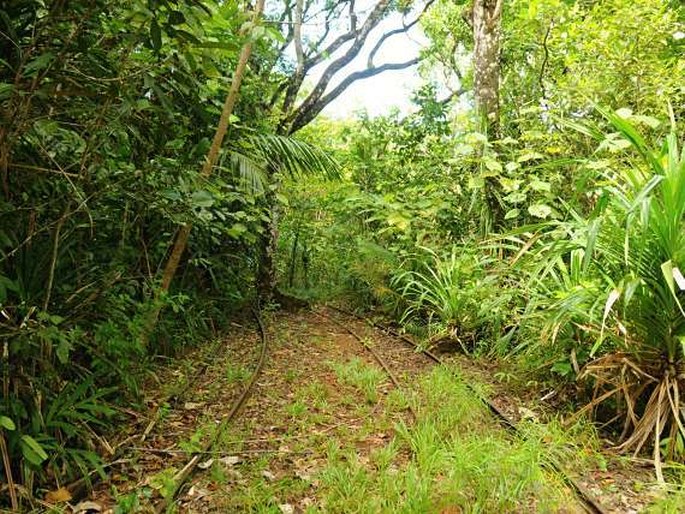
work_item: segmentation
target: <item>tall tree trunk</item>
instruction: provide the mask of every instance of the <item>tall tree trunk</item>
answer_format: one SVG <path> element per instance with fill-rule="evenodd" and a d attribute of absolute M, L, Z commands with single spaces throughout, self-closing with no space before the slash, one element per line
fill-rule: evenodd
<path fill-rule="evenodd" d="M 500 138 L 500 112 L 499 105 L 501 26 L 503 0 L 474 0 L 471 15 L 471 24 L 474 40 L 474 91 L 477 111 L 482 121 L 482 128 L 491 141 Z M 490 177 L 486 180 L 485 189 L 485 198 L 491 219 L 491 227 L 496 229 L 500 228 L 503 221 L 502 207 L 497 194 L 498 184 L 495 178 Z"/>
<path fill-rule="evenodd" d="M 475 97 L 478 111 L 488 135 L 492 139 L 498 139 L 500 130 L 499 103 L 500 57 L 501 21 L 503 0 L 474 0 L 472 15 L 472 25 L 474 40 L 474 67 Z"/>
<path fill-rule="evenodd" d="M 251 54 L 253 42 L 251 37 L 242 47 L 237 66 L 232 80 L 230 89 L 227 95 L 213 140 L 199 175 L 203 178 L 209 177 L 218 160 L 220 150 L 229 125 L 231 116 L 236 103 L 249 58 Z M 169 289 L 177 271 L 182 256 L 186 248 L 190 233 L 193 225 L 189 223 L 180 227 L 174 238 L 172 250 L 163 272 L 159 293 L 166 293 Z M 142 344 L 146 345 L 150 335 L 156 326 L 161 310 L 161 304 L 157 303 L 151 313 L 141 335 Z M 256 25 L 263 11 L 265 0 L 257 0 L 252 20 L 252 26 Z"/>
<path fill-rule="evenodd" d="M 265 197 L 268 213 L 268 221 L 266 222 L 262 236 L 257 274 L 257 289 L 260 301 L 267 303 L 275 299 L 277 292 L 277 274 L 275 257 L 279 238 L 279 231 L 280 205 L 277 196 L 277 192 L 280 187 L 279 181 L 271 178 L 272 183 L 268 185 L 267 191 Z M 274 177 L 274 173 L 269 173 L 270 177 Z"/>
<path fill-rule="evenodd" d="M 257 290 L 260 301 L 267 303 L 274 299 L 277 289 L 277 274 L 275 256 L 277 249 L 279 234 L 278 226 L 280 214 L 280 207 L 278 202 L 277 193 L 280 184 L 273 169 L 269 169 L 267 175 L 268 182 L 265 197 L 268 220 L 265 224 L 260 243 L 256 280 Z M 297 63 L 294 75 L 285 95 L 283 111 L 289 112 L 295 102 L 299 90 L 305 77 L 305 59 L 302 35 L 302 27 L 304 12 L 304 0 L 296 0 L 293 27 L 293 40 Z M 288 129 L 283 120 L 276 129 L 280 135 L 287 135 Z"/>

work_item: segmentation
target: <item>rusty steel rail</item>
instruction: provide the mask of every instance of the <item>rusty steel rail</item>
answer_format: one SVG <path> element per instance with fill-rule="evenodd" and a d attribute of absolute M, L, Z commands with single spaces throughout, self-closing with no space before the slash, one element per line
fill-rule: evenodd
<path fill-rule="evenodd" d="M 400 382 L 390 368 L 387 363 L 375 349 L 372 345 L 350 328 L 337 320 L 331 317 L 318 312 L 312 311 L 319 316 L 325 317 L 345 330 L 350 334 L 373 356 L 376 361 L 383 369 L 393 384 L 398 390 L 403 390 Z M 409 404 L 407 404 L 407 409 L 411 414 L 414 420 L 417 420 L 417 415 L 413 407 Z"/>
<path fill-rule="evenodd" d="M 250 396 L 259 377 L 260 376 L 267 358 L 269 342 L 261 316 L 257 309 L 253 309 L 253 314 L 258 324 L 262 346 L 259 358 L 250 380 L 227 414 L 221 421 L 213 435 L 203 446 L 200 451 L 194 452 L 191 458 L 186 464 L 174 477 L 174 484 L 173 489 L 169 495 L 158 502 L 154 509 L 157 514 L 167 511 L 168 507 L 174 502 L 176 497 L 184 485 L 193 474 L 200 461 L 216 442 L 223 431 L 230 423 L 236 419 L 245 403 Z"/>

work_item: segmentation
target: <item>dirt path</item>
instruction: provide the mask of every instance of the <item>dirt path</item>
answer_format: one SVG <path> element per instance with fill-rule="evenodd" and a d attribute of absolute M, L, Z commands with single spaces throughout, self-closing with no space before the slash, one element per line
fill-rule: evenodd
<path fill-rule="evenodd" d="M 220 421 L 251 375 L 259 344 L 256 329 L 245 325 L 226 338 L 188 358 L 189 364 L 162 377 L 175 397 L 156 412 L 152 398 L 150 418 L 157 412 L 158 421 L 146 440 L 132 439 L 126 465 L 115 472 L 110 484 L 98 486 L 92 498 L 106 512 L 153 512 L 160 499 L 173 490 L 173 477 L 210 437 L 217 441 L 203 456 L 197 470 L 179 493 L 172 509 L 178 512 L 340 513 L 584 512 L 574 495 L 544 465 L 549 456 L 576 458 L 565 439 L 542 429 L 531 429 L 526 440 L 518 440 L 502 429 L 466 387 L 457 369 L 438 368 L 392 338 L 358 320 L 330 310 L 281 312 L 265 315 L 270 348 L 267 363 L 239 418 L 217 434 Z M 364 344 L 375 348 L 402 385 L 398 390 Z"/>

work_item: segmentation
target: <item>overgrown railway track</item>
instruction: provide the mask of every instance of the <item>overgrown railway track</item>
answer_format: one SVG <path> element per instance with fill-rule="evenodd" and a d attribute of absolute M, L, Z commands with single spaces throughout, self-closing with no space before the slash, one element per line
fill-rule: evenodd
<path fill-rule="evenodd" d="M 261 351 L 256 365 L 249 380 L 238 397 L 233 403 L 227 414 L 222 418 L 213 435 L 204 443 L 199 451 L 193 452 L 185 465 L 173 478 L 174 482 L 173 486 L 166 496 L 159 501 L 155 507 L 155 512 L 160 513 L 165 512 L 174 501 L 181 490 L 193 474 L 201 460 L 216 442 L 227 426 L 237 418 L 242 408 L 250 396 L 267 360 L 269 341 L 260 313 L 257 309 L 253 309 L 253 314 L 257 323 L 261 341 Z"/>
<path fill-rule="evenodd" d="M 188 453 L 180 450 L 175 452 L 167 449 L 143 448 L 141 444 L 159 430 L 169 405 L 174 405 L 182 409 L 186 397 L 201 380 L 204 374 L 219 361 L 226 359 L 226 353 L 222 350 L 222 340 L 218 339 L 216 343 L 212 344 L 201 364 L 177 386 L 173 388 L 157 402 L 141 431 L 127 437 L 116 445 L 109 463 L 102 466 L 106 471 L 120 465 L 125 465 L 135 460 L 135 455 L 141 453 L 181 454 Z M 155 512 L 165 512 L 174 501 L 196 470 L 203 456 L 207 454 L 226 427 L 238 417 L 243 406 L 250 396 L 266 362 L 269 348 L 269 339 L 260 312 L 254 308 L 252 314 L 255 319 L 260 342 L 260 352 L 250 378 L 219 423 L 213 433 L 202 445 L 198 451 L 190 452 L 184 466 L 173 476 L 173 486 L 154 506 Z M 66 487 L 73 500 L 83 496 L 87 490 L 96 484 L 100 475 L 88 479 L 84 477 Z"/>
<path fill-rule="evenodd" d="M 423 357 L 436 366 L 448 366 L 437 354 L 418 346 L 409 336 L 400 333 L 392 328 L 352 312 L 329 305 L 330 309 L 347 318 L 346 321 L 329 312 L 313 311 L 318 315 L 325 318 L 345 331 L 358 341 L 364 352 L 368 352 L 383 370 L 394 387 L 400 390 L 407 390 L 407 386 L 397 374 L 406 372 L 398 363 L 397 355 L 392 359 L 386 358 L 389 352 L 406 354 L 402 359 L 414 359 Z M 212 453 L 212 448 L 229 425 L 237 420 L 246 402 L 252 395 L 266 362 L 269 351 L 269 339 L 259 312 L 254 309 L 253 314 L 256 320 L 259 336 L 261 342 L 259 356 L 249 378 L 225 415 L 221 418 L 211 436 L 207 437 L 198 449 L 186 454 L 184 464 L 173 477 L 173 485 L 153 506 L 155 513 L 166 512 L 184 489 L 197 470 L 198 466 L 207 455 Z M 588 512 L 595 514 L 606 514 L 607 512 L 600 503 L 570 476 L 558 462 L 548 459 L 545 462 L 546 467 L 560 477 L 577 498 L 580 505 Z M 525 440 L 525 435 L 517 428 L 516 424 L 495 405 L 466 382 L 465 387 L 490 411 L 495 419 L 508 431 Z M 181 388 L 171 393 L 176 399 L 175 403 L 182 403 L 182 397 L 190 388 L 194 378 L 209 367 L 203 363 Z M 387 337 L 378 337 L 377 332 L 372 336 L 362 335 L 349 323 L 349 319 L 355 319 L 363 322 L 375 330 L 383 332 Z M 142 434 L 127 441 L 140 442 L 148 436 L 160 418 L 158 406 Z M 418 420 L 417 413 L 409 403 L 406 410 L 413 420 Z M 139 451 L 144 449 L 129 446 L 128 449 L 122 446 L 122 456 L 128 451 Z M 172 453 L 168 450 L 158 450 L 162 453 Z M 260 401 L 255 394 L 253 401 Z M 183 454 L 179 449 L 176 454 Z"/>
<path fill-rule="evenodd" d="M 446 366 L 444 360 L 430 350 L 423 348 L 406 335 L 398 332 L 392 328 L 350 311 L 329 305 L 329 308 L 340 313 L 360 320 L 372 327 L 385 333 L 412 349 L 412 353 L 422 355 L 436 365 L 441 366 Z M 584 509 L 590 514 L 607 514 L 607 510 L 583 487 L 566 472 L 560 463 L 552 459 L 548 459 L 544 462 L 552 472 L 556 473 L 573 492 Z M 485 397 L 469 384 L 465 383 L 466 388 L 488 409 L 496 420 L 508 431 L 525 440 L 525 435 L 509 417 L 491 401 Z M 382 355 L 369 342 L 340 321 L 329 318 L 350 333 L 362 346 L 372 354 L 374 358 L 387 374 L 391 381 L 399 389 L 403 388 L 401 384 Z M 412 416 L 416 419 L 416 413 L 411 409 Z"/>
<path fill-rule="evenodd" d="M 144 418 L 147 422 L 142 432 L 135 432 L 116 444 L 111 450 L 108 461 L 102 465 L 100 470 L 107 476 L 111 469 L 119 465 L 125 465 L 131 461 L 130 455 L 134 452 L 140 450 L 139 446 L 149 437 L 162 418 L 164 407 L 172 403 L 180 403 L 191 387 L 206 370 L 212 365 L 215 360 L 223 358 L 223 355 L 216 357 L 221 345 L 221 339 L 217 339 L 207 353 L 212 359 L 203 359 L 203 363 L 181 384 L 173 388 L 162 398 L 157 401 L 151 416 Z M 94 470 L 89 474 L 69 484 L 65 487 L 72 499 L 78 499 L 84 496 L 88 490 L 93 488 L 104 475 Z M 137 422 L 136 426 L 141 426 L 141 422 Z"/>

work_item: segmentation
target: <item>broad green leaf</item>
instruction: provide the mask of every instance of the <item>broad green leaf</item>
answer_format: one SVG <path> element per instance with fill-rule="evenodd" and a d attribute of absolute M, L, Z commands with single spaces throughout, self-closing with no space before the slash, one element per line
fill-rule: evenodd
<path fill-rule="evenodd" d="M 528 207 L 528 211 L 532 216 L 543 219 L 548 218 L 552 213 L 552 208 L 545 204 L 533 204 Z"/>
<path fill-rule="evenodd" d="M 504 201 L 508 203 L 519 203 L 524 202 L 527 198 L 527 196 L 525 192 L 514 192 L 504 197 Z"/>
<path fill-rule="evenodd" d="M 48 455 L 39 443 L 29 435 L 21 435 L 21 445 L 22 453 L 27 460 L 31 463 L 38 466 L 48 459 Z"/>
<path fill-rule="evenodd" d="M 631 118 L 633 116 L 633 112 L 632 109 L 623 107 L 615 111 L 616 115 L 621 117 L 627 119 Z"/>
<path fill-rule="evenodd" d="M 518 163 L 529 162 L 527 161 L 534 160 L 543 159 L 546 157 L 545 156 L 537 152 L 526 152 L 526 153 L 519 157 L 517 160 Z"/>
<path fill-rule="evenodd" d="M 244 225 L 240 223 L 237 223 L 233 224 L 231 228 L 230 228 L 226 231 L 229 236 L 237 239 L 238 238 L 247 231 L 247 227 Z"/>
<path fill-rule="evenodd" d="M 520 210 L 516 208 L 509 210 L 505 215 L 504 219 L 507 220 L 518 217 L 520 212 Z"/>
<path fill-rule="evenodd" d="M 536 191 L 541 191 L 550 192 L 551 190 L 551 184 L 548 182 L 542 181 L 538 179 L 534 179 L 529 183 L 530 188 Z"/>
<path fill-rule="evenodd" d="M 554 364 L 550 370 L 562 376 L 568 376 L 573 372 L 573 368 L 570 362 L 566 361 L 559 361 Z"/>
<path fill-rule="evenodd" d="M 53 314 L 50 314 L 48 318 L 51 324 L 56 325 L 58 325 L 65 321 L 65 318 L 61 316 Z"/>
<path fill-rule="evenodd" d="M 410 226 L 410 221 L 406 217 L 401 214 L 397 213 L 391 213 L 387 218 L 387 223 L 392 226 L 395 226 L 401 230 L 407 230 Z"/>
<path fill-rule="evenodd" d="M 488 140 L 487 136 L 481 133 L 476 132 L 472 132 L 472 133 L 466 135 L 465 140 L 468 143 L 486 143 Z"/>
<path fill-rule="evenodd" d="M 166 148 L 175 150 L 179 150 L 185 147 L 186 143 L 187 143 L 185 139 L 181 138 L 177 138 L 166 142 L 165 147 Z"/>
<path fill-rule="evenodd" d="M 512 179 L 505 177 L 499 177 L 499 181 L 503 188 L 507 193 L 519 190 L 521 183 L 521 181 L 517 179 Z"/>
<path fill-rule="evenodd" d="M 521 167 L 519 163 L 517 162 L 512 162 L 514 161 L 506 163 L 505 167 L 506 171 L 511 172 L 512 172 L 520 168 Z"/>
<path fill-rule="evenodd" d="M 200 190 L 193 193 L 191 197 L 191 203 L 194 208 L 207 208 L 211 207 L 214 203 L 214 198 L 212 194 L 205 190 Z"/>
<path fill-rule="evenodd" d="M 653 117 L 648 116 L 644 115 L 636 115 L 632 117 L 633 121 L 646 125 L 654 129 L 658 128 L 661 124 L 661 121 Z"/>
<path fill-rule="evenodd" d="M 6 416 L 0 416 L 0 427 L 1 427 L 9 431 L 13 431 L 16 430 L 16 426 L 13 421 L 13 420 Z"/>
<path fill-rule="evenodd" d="M 173 201 L 177 201 L 181 199 L 181 194 L 177 191 L 172 189 L 168 189 L 161 192 L 162 196 L 168 199 Z"/>
<path fill-rule="evenodd" d="M 495 159 L 491 157 L 485 156 L 487 157 L 483 157 L 483 163 L 487 169 L 489 171 L 495 174 L 498 174 L 502 172 L 503 168 L 500 162 Z M 490 176 L 492 175 L 487 175 Z"/>
<path fill-rule="evenodd" d="M 484 187 L 484 178 L 479 176 L 471 176 L 468 180 L 468 187 L 471 189 L 479 189 Z"/>
<path fill-rule="evenodd" d="M 47 52 L 40 55 L 36 58 L 28 63 L 24 69 L 24 73 L 29 76 L 48 67 L 53 60 L 54 56 L 51 52 Z"/>
<path fill-rule="evenodd" d="M 72 346 L 70 342 L 64 338 L 61 338 L 56 348 L 56 355 L 60 363 L 65 364 L 69 361 L 69 353 L 72 348 Z"/>

